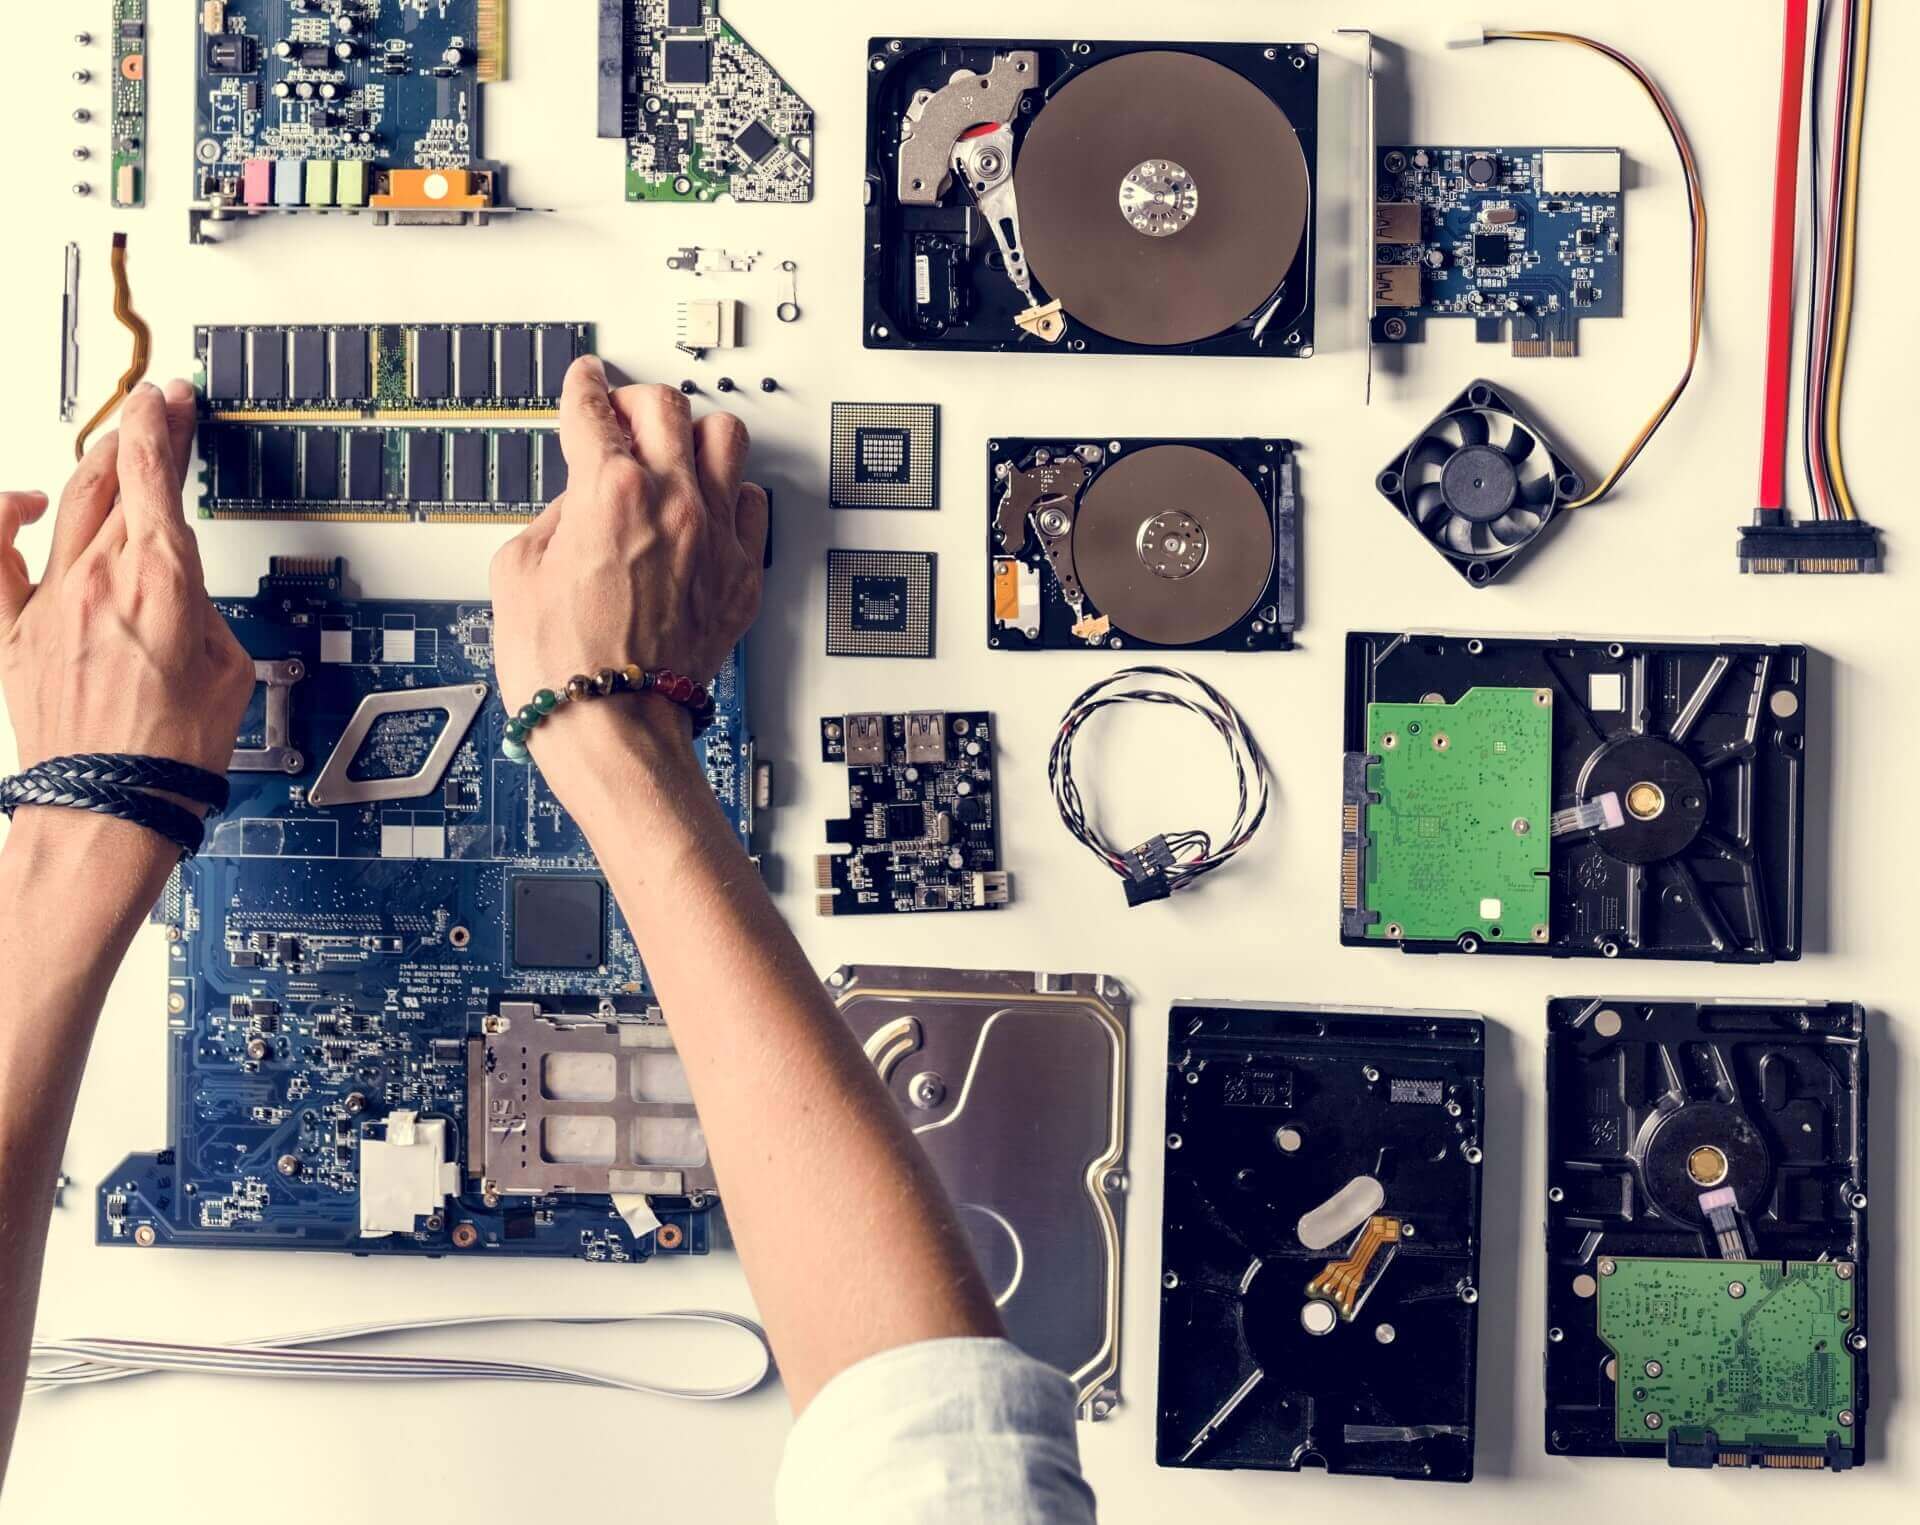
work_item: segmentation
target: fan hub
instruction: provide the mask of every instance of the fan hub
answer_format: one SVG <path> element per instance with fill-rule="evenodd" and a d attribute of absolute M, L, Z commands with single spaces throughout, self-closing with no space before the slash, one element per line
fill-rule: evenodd
<path fill-rule="evenodd" d="M 1456 450 L 1443 467 L 1441 484 L 1447 505 L 1460 517 L 1476 524 L 1491 524 L 1513 509 L 1518 496 L 1519 476 L 1514 464 L 1504 451 L 1487 444 L 1471 444 Z"/>

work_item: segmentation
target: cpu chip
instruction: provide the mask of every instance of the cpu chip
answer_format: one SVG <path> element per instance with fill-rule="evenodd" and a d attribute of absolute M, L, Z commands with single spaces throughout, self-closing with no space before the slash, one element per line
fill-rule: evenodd
<path fill-rule="evenodd" d="M 827 655 L 931 658 L 934 654 L 935 558 L 931 553 L 837 550 L 828 551 Z"/>

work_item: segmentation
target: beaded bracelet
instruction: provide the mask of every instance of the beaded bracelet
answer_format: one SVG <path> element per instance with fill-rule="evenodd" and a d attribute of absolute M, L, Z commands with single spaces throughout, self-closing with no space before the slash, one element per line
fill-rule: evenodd
<path fill-rule="evenodd" d="M 696 740 L 712 725 L 717 708 L 709 688 L 668 668 L 645 670 L 632 663 L 620 668 L 602 668 L 592 675 L 575 675 L 561 690 L 543 689 L 509 719 L 503 735 L 502 754 L 509 760 L 521 764 L 531 757 L 527 744 L 532 733 L 564 704 L 610 697 L 622 693 L 650 694 L 683 707 L 691 715 Z"/>

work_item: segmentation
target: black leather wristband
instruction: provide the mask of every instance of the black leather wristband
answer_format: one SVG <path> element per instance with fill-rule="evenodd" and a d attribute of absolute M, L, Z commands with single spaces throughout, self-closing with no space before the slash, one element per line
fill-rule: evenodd
<path fill-rule="evenodd" d="M 25 770 L 25 776 L 42 780 L 108 784 L 129 788 L 164 791 L 217 811 L 224 811 L 232 795 L 228 778 L 197 767 L 168 759 L 130 754 L 78 754 L 48 759 Z"/>
<path fill-rule="evenodd" d="M 193 812 L 156 795 L 120 785 L 39 776 L 32 772 L 0 780 L 0 811 L 10 818 L 21 807 L 65 808 L 86 811 L 128 821 L 156 833 L 176 847 L 183 858 L 193 858 L 205 841 L 205 824 Z"/>

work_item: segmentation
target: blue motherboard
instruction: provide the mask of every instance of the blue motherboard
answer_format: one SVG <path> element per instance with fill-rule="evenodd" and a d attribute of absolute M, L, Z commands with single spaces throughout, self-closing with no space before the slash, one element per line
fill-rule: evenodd
<path fill-rule="evenodd" d="M 168 937 L 168 1147 L 129 1157 L 99 1189 L 97 1239 L 103 1245 L 303 1249 L 412 1254 L 508 1253 L 638 1262 L 658 1251 L 705 1252 L 715 1191 L 703 1141 L 639 953 L 584 837 L 535 770 L 501 756 L 505 712 L 493 681 L 493 614 L 489 604 L 355 600 L 340 561 L 276 559 L 256 598 L 216 603 L 255 662 L 258 687 L 234 760 L 232 803 L 154 913 Z M 699 745 L 713 790 L 744 844 L 751 838 L 757 781 L 738 653 L 714 682 L 718 719 Z"/>
<path fill-rule="evenodd" d="M 1579 322 L 1587 318 L 1617 318 L 1623 313 L 1623 155 L 1617 148 L 1473 148 L 1394 146 L 1377 150 L 1373 339 L 1380 344 L 1419 342 L 1428 318 L 1472 318 L 1480 343 L 1510 339 L 1515 357 L 1577 355 Z"/>

